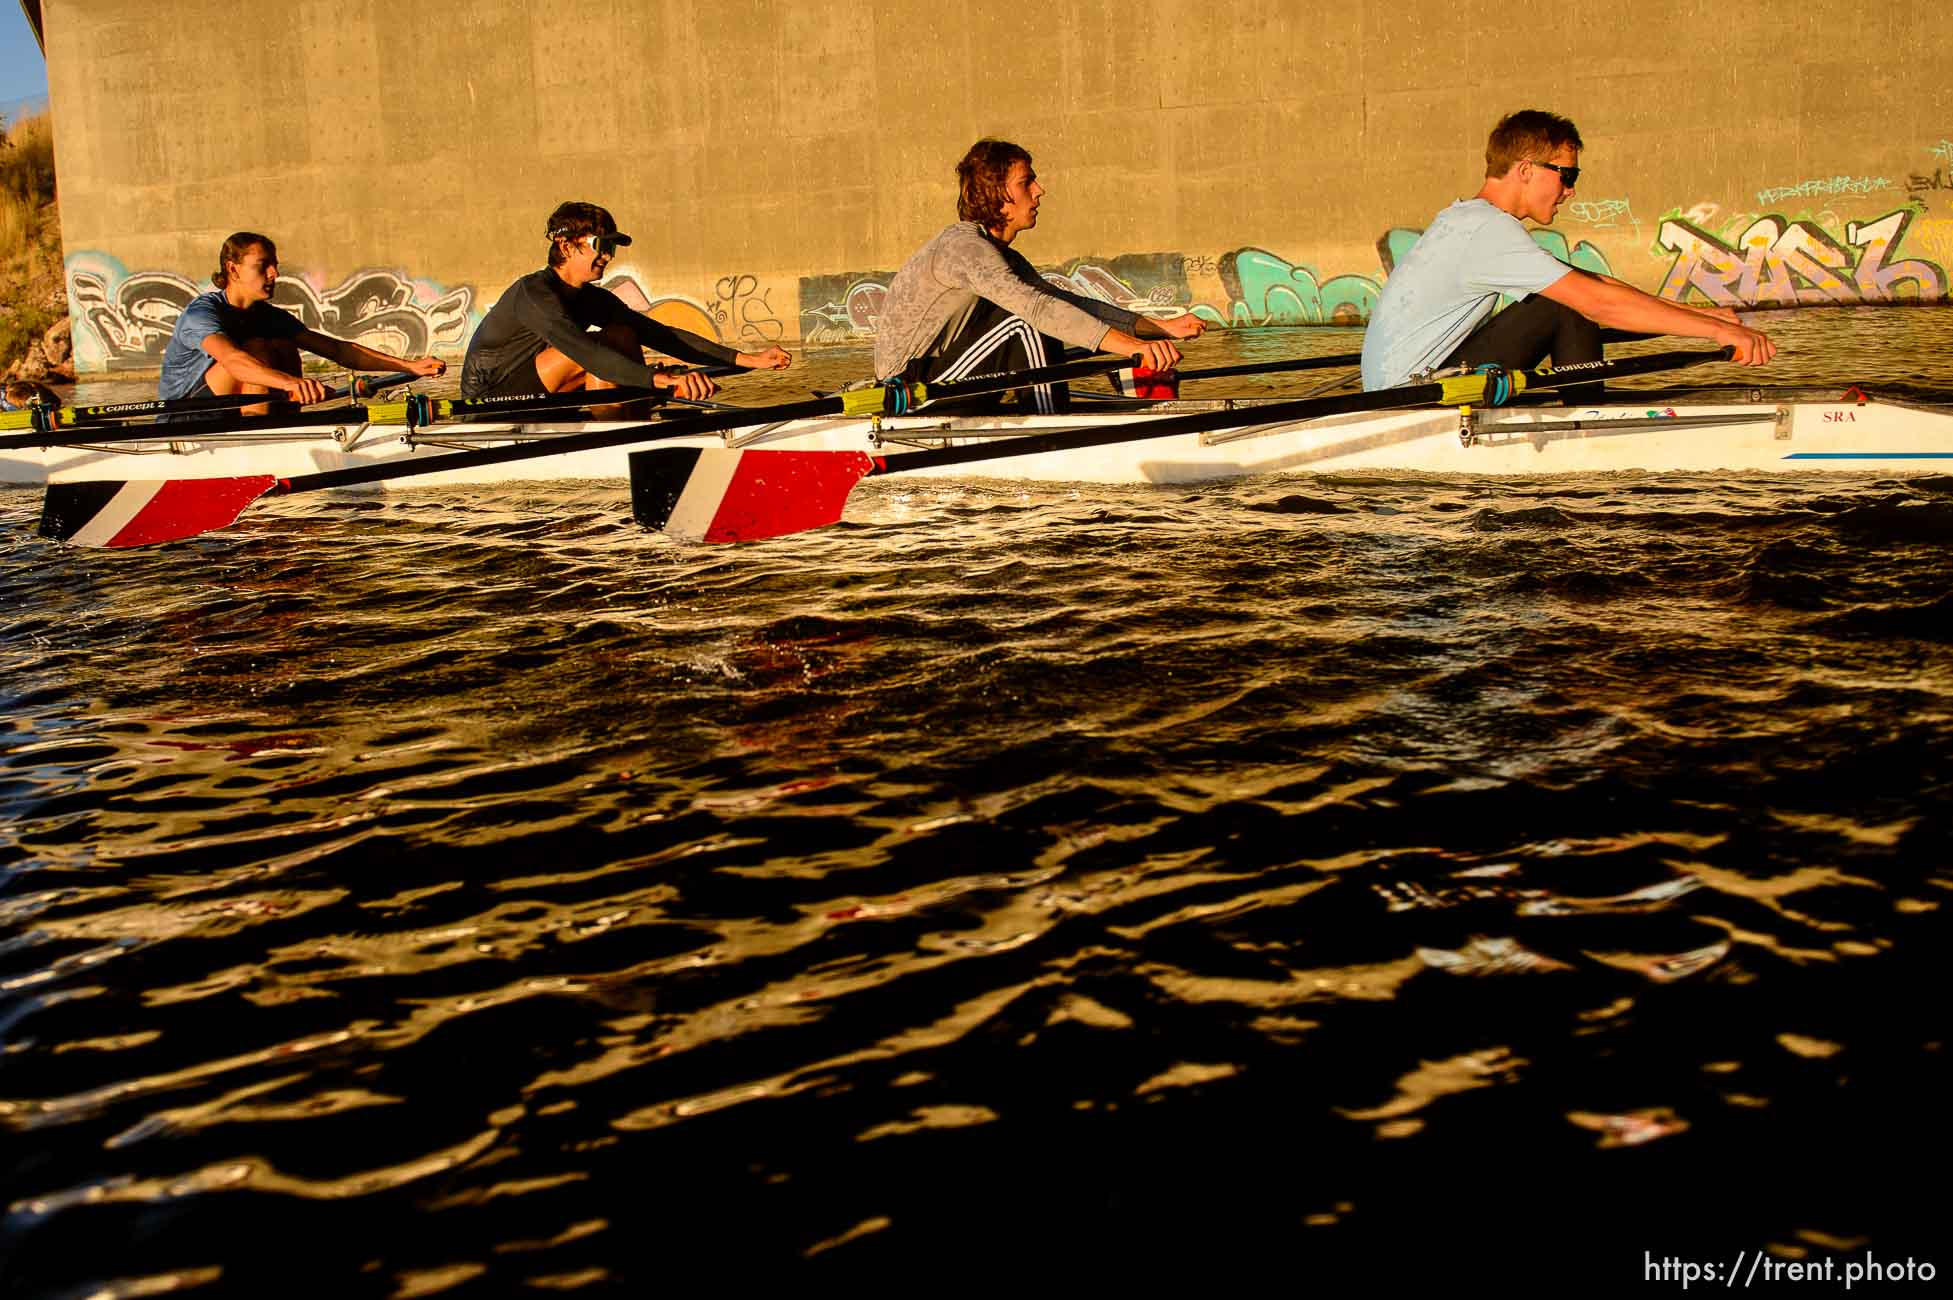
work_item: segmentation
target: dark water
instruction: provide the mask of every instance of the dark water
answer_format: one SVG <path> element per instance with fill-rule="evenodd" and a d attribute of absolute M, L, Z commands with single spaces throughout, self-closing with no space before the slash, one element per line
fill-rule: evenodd
<path fill-rule="evenodd" d="M 634 527 L 622 483 L 302 498 L 254 509 L 236 530 L 146 554 L 64 551 L 30 536 L 38 494 L 0 490 L 0 1169 L 0 1277 L 16 1294 L 475 1295 L 574 1289 L 652 1294 L 682 1278 L 733 1286 L 782 1266 L 880 1292 L 1146 1279 L 1177 1263 L 1234 1292 L 1272 1264 L 1289 1292 L 1340 1295 L 1430 1285 L 1554 1295 L 1680 1289 L 1648 1279 L 1646 1257 L 1925 1260 L 1944 1270 L 1953 750 L 1953 478 L 1707 477 L 1507 480 L 1300 474 L 1193 490 L 870 482 L 839 528 L 739 549 L 682 548 Z M 1859 329 L 1912 331 L 1912 368 L 1943 316 L 1894 311 Z"/>

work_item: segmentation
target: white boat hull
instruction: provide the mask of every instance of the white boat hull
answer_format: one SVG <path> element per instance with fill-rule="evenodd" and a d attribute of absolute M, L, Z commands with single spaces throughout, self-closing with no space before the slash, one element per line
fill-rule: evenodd
<path fill-rule="evenodd" d="M 1864 471 L 1913 475 L 1953 470 L 1953 408 L 1874 402 L 1796 402 L 1685 406 L 1530 407 L 1480 411 L 1423 408 L 1248 427 L 1214 434 L 1141 439 L 1147 419 L 1221 407 L 1219 403 L 1181 403 L 1139 412 L 947 420 L 943 417 L 814 419 L 720 435 L 670 439 L 390 480 L 377 487 L 518 481 L 626 479 L 629 453 L 649 445 L 864 451 L 880 456 L 921 446 L 966 445 L 1012 435 L 1117 427 L 1136 437 L 1108 445 L 960 464 L 937 472 L 944 477 L 1067 482 L 1180 484 L 1279 472 L 1398 471 L 1475 474 Z M 35 485 L 53 482 L 215 478 L 262 474 L 288 478 L 320 471 L 430 461 L 464 445 L 474 447 L 629 426 L 579 423 L 423 428 L 412 443 L 400 426 L 350 425 L 181 440 L 0 452 L 0 483 Z M 1252 420 L 1252 404 L 1239 405 L 1244 418 Z"/>

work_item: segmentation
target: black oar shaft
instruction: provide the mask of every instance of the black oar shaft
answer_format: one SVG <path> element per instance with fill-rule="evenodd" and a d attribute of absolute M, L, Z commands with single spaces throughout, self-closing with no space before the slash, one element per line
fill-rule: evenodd
<path fill-rule="evenodd" d="M 203 435 L 326 425 L 365 425 L 387 407 L 348 406 L 281 411 L 259 416 L 241 416 L 80 426 L 72 425 L 49 431 L 0 436 L 0 450 L 37 447 L 113 444 L 122 442 L 178 440 Z M 451 399 L 438 408 L 447 415 L 484 414 L 513 417 L 539 411 L 607 404 L 658 395 L 659 389 L 608 389 L 597 399 L 584 392 L 517 399 Z M 396 415 L 403 407 L 393 404 Z"/>
<path fill-rule="evenodd" d="M 281 482 L 278 490 L 287 493 L 346 486 L 474 468 L 705 433 L 759 423 L 817 417 L 842 413 L 842 400 L 838 397 L 760 408 L 750 408 L 658 422 L 546 437 L 502 446 L 439 454 L 417 462 L 396 461 L 296 476 Z"/>
<path fill-rule="evenodd" d="M 192 399 L 167 399 L 63 409 L 58 414 L 62 424 L 49 430 L 0 436 L 0 450 L 171 440 L 198 435 L 367 422 L 368 408 L 356 405 L 299 409 L 284 399 L 270 394 L 234 394 Z M 328 401 L 396 386 L 420 377 L 405 371 L 371 377 L 357 376 L 348 388 L 328 390 Z M 275 408 L 262 415 L 221 415 L 208 413 L 265 401 Z M 145 413 L 193 417 L 189 418 L 132 420 L 128 417 Z"/>
<path fill-rule="evenodd" d="M 287 493 L 357 485 L 400 478 L 471 469 L 526 460 L 720 432 L 756 425 L 847 414 L 868 415 L 885 411 L 891 389 L 870 389 L 794 403 L 717 411 L 624 427 L 561 435 L 504 446 L 447 453 L 416 462 L 399 461 L 301 475 L 282 481 L 277 490 Z M 1128 358 L 1100 358 L 1029 371 L 981 377 L 937 387 L 914 386 L 931 400 L 944 400 L 1101 373 L 1131 363 Z"/>
<path fill-rule="evenodd" d="M 267 402 L 281 406 L 294 405 L 282 394 L 257 393 L 245 394 L 214 395 L 202 398 L 156 399 L 68 408 L 60 412 L 67 422 L 77 423 L 131 419 L 143 415 L 167 412 L 195 412 L 228 409 L 249 404 Z"/>
<path fill-rule="evenodd" d="M 437 408 L 451 415 L 484 414 L 517 414 L 531 411 L 589 407 L 664 396 L 663 390 L 644 387 L 620 387 L 611 389 L 583 390 L 532 395 L 524 394 L 470 398 L 436 399 Z"/>
<path fill-rule="evenodd" d="M 1258 362 L 1176 371 L 1180 380 L 1205 379 L 1353 366 L 1361 365 L 1361 356 L 1360 352 L 1263 362 Z M 1601 343 L 1640 341 L 1659 336 L 1605 328 L 1600 334 Z"/>
<path fill-rule="evenodd" d="M 173 421 L 164 423 L 146 422 L 132 425 L 70 426 L 52 431 L 0 436 L 0 450 L 65 446 L 93 446 L 124 442 L 177 440 L 201 435 L 259 430 L 271 432 L 290 427 L 366 423 L 365 408 L 355 406 L 299 410 L 267 415 Z"/>
<path fill-rule="evenodd" d="M 1175 371 L 1181 380 L 1203 379 L 1354 366 L 1360 364 L 1361 353 L 1353 353 L 1212 367 Z"/>
<path fill-rule="evenodd" d="M 1137 357 L 1120 356 L 1090 358 L 1026 371 L 974 376 L 944 384 L 920 383 L 913 386 L 915 402 L 934 402 L 1036 386 L 1102 374 L 1135 364 Z"/>
<path fill-rule="evenodd" d="M 152 399 L 65 408 L 60 413 L 64 424 L 87 424 L 128 420 L 139 416 L 163 413 L 191 413 L 221 410 L 265 402 L 281 407 L 294 406 L 288 395 L 265 393 L 234 393 L 192 398 Z M 412 382 L 422 376 L 403 371 L 378 374 L 358 374 L 344 389 L 328 389 L 329 399 L 347 396 L 366 398 L 379 391 Z"/>

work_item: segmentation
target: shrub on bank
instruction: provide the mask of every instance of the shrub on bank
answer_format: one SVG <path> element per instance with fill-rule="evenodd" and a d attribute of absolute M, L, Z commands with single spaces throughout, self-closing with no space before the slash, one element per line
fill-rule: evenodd
<path fill-rule="evenodd" d="M 10 258 L 27 249 L 39 228 L 38 208 L 10 193 L 0 193 L 0 251 Z"/>
<path fill-rule="evenodd" d="M 52 328 L 65 325 L 66 313 L 51 117 L 45 112 L 17 120 L 0 132 L 0 372 L 32 378 L 70 378 L 67 331 L 62 327 L 52 350 L 42 342 Z"/>
<path fill-rule="evenodd" d="M 31 347 L 36 346 L 50 327 L 62 318 L 30 305 L 24 305 L 10 310 L 0 307 L 0 370 L 9 367 L 15 360 L 23 357 Z"/>
<path fill-rule="evenodd" d="M 15 121 L 0 137 L 0 192 L 26 206 L 29 211 L 36 212 L 57 197 L 51 119 L 46 111 Z"/>

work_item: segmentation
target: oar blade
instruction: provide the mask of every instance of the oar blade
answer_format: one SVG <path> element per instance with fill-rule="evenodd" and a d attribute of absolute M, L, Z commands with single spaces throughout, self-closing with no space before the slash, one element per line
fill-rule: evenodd
<path fill-rule="evenodd" d="M 85 481 L 50 484 L 47 489 L 38 533 L 72 545 L 96 548 L 124 548 L 157 545 L 229 526 L 251 503 L 275 486 L 274 475 L 174 480 Z"/>
<path fill-rule="evenodd" d="M 873 458 L 859 451 L 803 451 L 708 448 L 659 448 L 630 454 L 634 518 L 641 524 L 683 541 L 715 543 L 749 541 L 801 532 L 839 522 L 853 486 L 874 467 Z"/>

